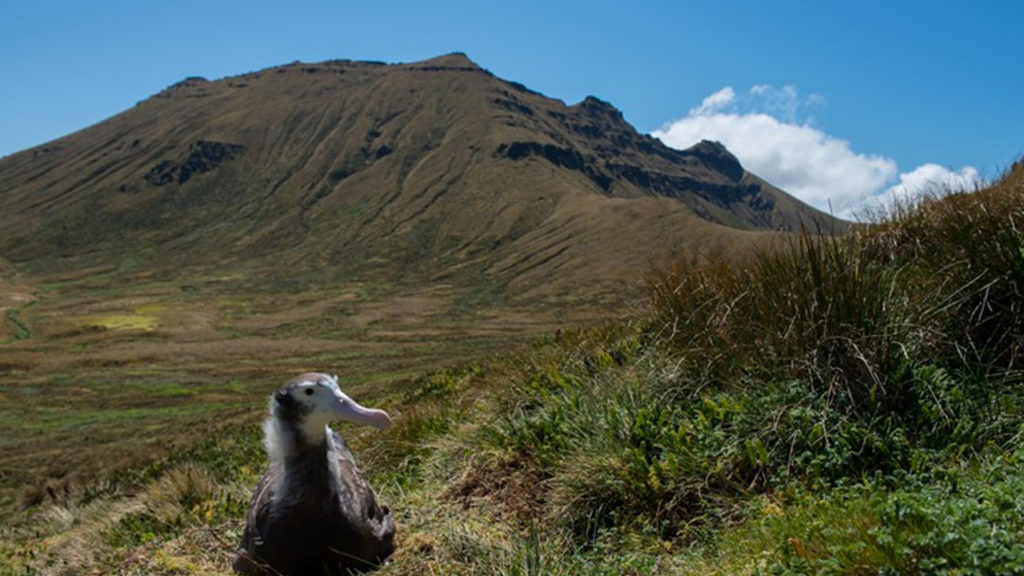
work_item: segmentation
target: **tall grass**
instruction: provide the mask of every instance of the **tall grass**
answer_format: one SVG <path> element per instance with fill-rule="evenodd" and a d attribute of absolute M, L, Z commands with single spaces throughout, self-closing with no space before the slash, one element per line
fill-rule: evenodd
<path fill-rule="evenodd" d="M 655 320 L 674 346 L 710 384 L 722 385 L 752 377 L 758 381 L 799 380 L 826 391 L 850 410 L 903 414 L 919 409 L 920 368 L 931 366 L 970 383 L 998 384 L 1016 378 L 1024 331 L 1024 170 L 1016 169 L 993 187 L 972 193 L 955 193 L 942 198 L 932 196 L 896 205 L 881 224 L 841 238 L 805 234 L 779 249 L 763 251 L 744 265 L 717 263 L 699 268 L 676 266 L 654 272 L 650 282 Z"/>
<path fill-rule="evenodd" d="M 902 474 L 922 474 L 971 454 L 1013 448 L 1024 418 L 1017 365 L 1022 340 L 1021 309 L 1024 264 L 1020 170 L 983 193 L 954 195 L 897 207 L 886 222 L 841 238 L 803 234 L 741 262 L 671 265 L 654 272 L 650 277 L 651 315 L 645 324 L 577 335 L 534 353 L 520 374 L 497 394 L 495 417 L 474 439 L 477 450 L 494 456 L 476 463 L 492 472 L 527 469 L 539 481 L 525 517 L 541 516 L 586 546 L 601 540 L 608 531 L 647 535 L 653 539 L 707 545 L 722 528 L 743 520 L 752 497 L 822 490 L 877 476 L 881 486 L 897 487 Z"/>
<path fill-rule="evenodd" d="M 866 252 L 873 258 L 891 265 L 903 265 L 913 269 L 917 288 L 941 293 L 944 297 L 947 322 L 942 325 L 949 353 L 967 357 L 965 361 L 994 368 L 1013 369 L 1019 364 L 1024 340 L 1024 213 L 1024 164 L 1018 164 L 995 186 L 969 193 L 957 192 L 940 198 L 933 195 L 894 205 L 887 221 L 864 238 Z"/>
<path fill-rule="evenodd" d="M 897 403 L 901 402 L 896 376 L 902 363 L 928 345 L 929 333 L 922 321 L 931 313 L 930 302 L 901 289 L 902 267 L 887 265 L 867 258 L 856 239 L 804 235 L 784 246 L 758 254 L 743 266 L 718 263 L 697 268 L 682 266 L 655 271 L 650 280 L 652 303 L 663 333 L 699 377 L 711 385 L 728 385 L 752 378 L 768 381 L 797 378 L 829 391 L 854 407 L 867 400 Z"/>

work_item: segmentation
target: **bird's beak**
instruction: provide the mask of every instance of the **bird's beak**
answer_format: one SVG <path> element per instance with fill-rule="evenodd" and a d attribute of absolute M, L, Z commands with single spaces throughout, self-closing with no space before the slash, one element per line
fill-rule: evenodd
<path fill-rule="evenodd" d="M 335 411 L 339 417 L 344 420 L 356 423 L 370 425 L 382 430 L 385 430 L 391 427 L 393 423 L 389 415 L 384 410 L 366 408 L 342 393 L 337 393 L 337 398 L 338 402 L 335 407 Z"/>

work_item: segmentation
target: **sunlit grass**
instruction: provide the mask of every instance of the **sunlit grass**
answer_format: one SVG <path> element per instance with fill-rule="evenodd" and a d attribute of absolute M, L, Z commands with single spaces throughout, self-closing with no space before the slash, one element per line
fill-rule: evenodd
<path fill-rule="evenodd" d="M 157 318 L 153 316 L 133 315 L 112 315 L 110 316 L 84 317 L 78 319 L 85 326 L 99 328 L 109 330 L 131 330 L 152 331 L 156 329 L 158 323 Z"/>

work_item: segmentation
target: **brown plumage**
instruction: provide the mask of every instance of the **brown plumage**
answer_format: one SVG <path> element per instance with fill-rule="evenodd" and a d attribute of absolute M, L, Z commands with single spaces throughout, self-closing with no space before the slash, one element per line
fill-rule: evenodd
<path fill-rule="evenodd" d="M 376 567 L 393 552 L 394 523 L 388 508 L 380 506 L 343 439 L 326 425 L 332 420 L 343 419 L 385 429 L 392 424 L 386 412 L 364 408 L 340 391 L 334 378 L 323 374 L 309 373 L 297 377 L 274 394 L 270 403 L 271 416 L 264 424 L 265 440 L 270 463 L 255 492 L 249 509 L 246 528 L 234 566 L 235 571 L 246 576 L 311 575 L 339 576 Z"/>

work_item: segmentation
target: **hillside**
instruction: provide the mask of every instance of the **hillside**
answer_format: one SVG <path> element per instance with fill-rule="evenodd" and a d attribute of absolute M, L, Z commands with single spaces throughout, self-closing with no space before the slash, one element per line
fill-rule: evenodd
<path fill-rule="evenodd" d="M 706 254 L 752 243 L 765 230 L 795 230 L 821 222 L 827 230 L 842 226 L 750 174 L 722 146 L 707 141 L 683 152 L 669 149 L 653 138 L 637 133 L 611 104 L 590 97 L 572 107 L 496 77 L 458 53 L 418 63 L 393 65 L 344 61 L 287 65 L 215 81 L 185 79 L 115 117 L 53 142 L 0 159 L 0 255 L 28 274 L 70 271 L 128 261 L 151 271 L 236 270 L 260 276 L 311 278 L 382 278 L 418 286 L 429 281 L 473 285 L 487 283 L 518 298 L 610 290 L 657 258 L 674 252 Z"/>

